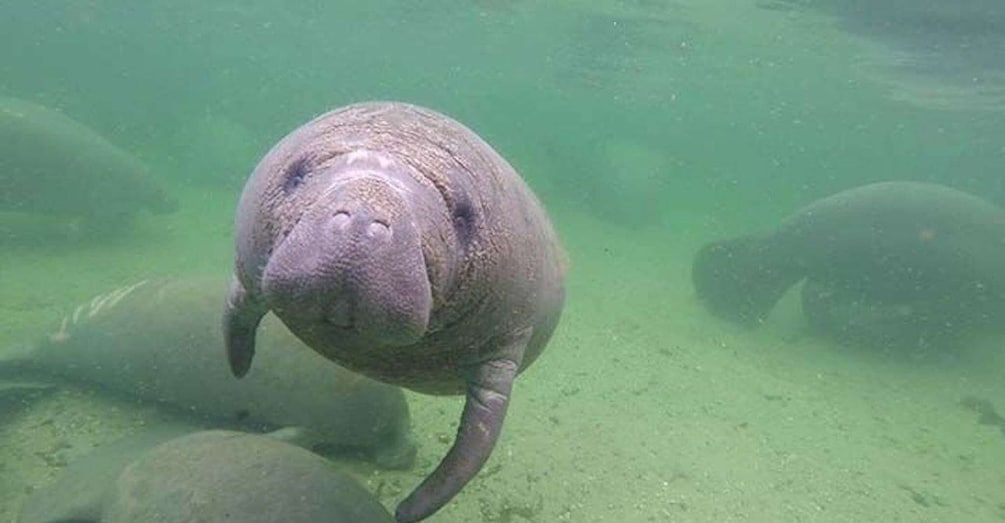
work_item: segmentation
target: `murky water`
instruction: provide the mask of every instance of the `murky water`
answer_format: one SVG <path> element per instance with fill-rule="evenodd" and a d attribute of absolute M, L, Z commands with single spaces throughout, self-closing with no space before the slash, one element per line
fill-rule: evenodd
<path fill-rule="evenodd" d="M 0 347 L 9 355 L 61 331 L 62 320 L 94 297 L 145 279 L 228 275 L 233 257 L 232 220 L 237 197 L 252 167 L 280 137 L 317 114 L 359 100 L 394 99 L 436 108 L 473 128 L 515 166 L 546 204 L 570 257 L 567 306 L 559 330 L 540 359 L 518 379 L 502 439 L 481 475 L 431 521 L 997 521 L 1005 518 L 1005 380 L 998 322 L 965 329 L 959 340 L 913 341 L 908 348 L 835 339 L 806 322 L 796 287 L 753 329 L 716 316 L 695 294 L 690 267 L 698 250 L 710 242 L 768 230 L 812 200 L 876 181 L 936 182 L 1005 206 L 1005 68 L 1005 9 L 990 1 L 946 2 L 526 1 L 212 2 L 8 2 L 0 14 L 0 334 Z M 16 521 L 20 505 L 97 446 L 149 427 L 186 420 L 185 414 L 69 379 L 4 370 L 0 382 L 0 519 Z M 352 455 L 335 458 L 390 509 L 437 464 L 454 436 L 461 399 L 407 393 L 419 459 L 411 471 L 384 470 Z M 989 283 L 995 280 L 997 236 L 960 246 L 946 272 L 978 265 Z M 17 142 L 27 125 L 10 98 L 29 101 L 88 129 L 41 123 L 59 132 Z M 914 215 L 920 240 L 963 234 L 953 227 L 931 230 L 924 210 Z M 839 322 L 857 333 L 876 310 L 856 304 Z M 178 204 L 177 209 L 156 209 L 139 198 L 156 186 Z M 914 301 L 885 308 L 883 318 L 917 313 L 932 302 Z M 143 166 L 123 173 L 94 163 L 122 165 L 118 153 Z M 995 216 L 980 215 L 981 230 L 993 229 Z"/>

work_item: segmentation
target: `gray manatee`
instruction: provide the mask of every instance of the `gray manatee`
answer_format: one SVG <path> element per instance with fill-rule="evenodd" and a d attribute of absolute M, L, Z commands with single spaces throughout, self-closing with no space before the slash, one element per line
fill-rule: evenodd
<path fill-rule="evenodd" d="M 360 452 L 384 467 L 407 468 L 414 463 L 415 448 L 409 438 L 410 422 L 409 410 L 402 390 L 343 369 L 304 346 L 273 316 L 263 323 L 258 353 L 265 363 L 241 381 L 233 376 L 219 349 L 223 342 L 218 318 L 219 306 L 227 291 L 226 279 L 210 277 L 142 281 L 99 296 L 69 313 L 60 326 L 43 339 L 0 355 L 0 375 L 51 377 L 97 387 L 131 399 L 157 403 L 208 426 L 268 430 L 280 427 L 298 427 L 323 450 Z"/>
<path fill-rule="evenodd" d="M 183 425 L 167 424 L 124 437 L 99 447 L 79 459 L 74 461 L 58 476 L 54 482 L 34 491 L 20 508 L 17 523 L 88 522 L 101 520 L 103 501 L 124 468 L 147 451 L 159 444 L 180 436 L 200 431 L 197 427 Z"/>
<path fill-rule="evenodd" d="M 139 160 L 89 128 L 58 111 L 20 99 L 0 97 L 0 210 L 87 218 L 107 222 L 117 220 L 145 209 L 155 213 L 167 213 L 177 209 L 177 203 Z"/>
<path fill-rule="evenodd" d="M 458 122 L 434 111 L 402 103 L 374 102 L 346 106 L 320 116 L 284 137 L 258 164 L 246 185 L 237 208 L 235 277 L 224 317 L 226 347 L 234 374 L 247 374 L 256 348 L 256 326 L 271 309 L 307 345 L 341 365 L 374 378 L 430 394 L 467 394 L 456 441 L 438 467 L 397 507 L 397 521 L 418 521 L 435 512 L 459 492 L 487 460 L 500 433 L 514 378 L 540 355 L 559 320 L 564 300 L 564 258 L 555 232 L 540 202 L 511 166 L 477 135 Z"/>
<path fill-rule="evenodd" d="M 881 182 L 846 190 L 806 205 L 769 232 L 709 243 L 699 251 L 693 263 L 692 276 L 698 297 L 717 315 L 748 325 L 762 321 L 787 289 L 803 279 L 803 308 L 813 326 L 845 338 L 935 334 L 992 322 L 1005 311 L 1005 210 L 972 195 L 938 184 L 915 182 Z"/>
<path fill-rule="evenodd" d="M 999 297 L 980 295 L 963 299 L 957 294 L 921 297 L 899 300 L 878 300 L 859 290 L 808 280 L 801 287 L 802 312 L 812 330 L 843 342 L 875 348 L 905 350 L 916 354 L 919 349 L 952 347 L 967 340 L 969 336 L 994 329 L 1005 316 L 1005 302 Z"/>
<path fill-rule="evenodd" d="M 393 518 L 375 497 L 352 478 L 327 460 L 302 448 L 265 436 L 225 431 L 204 431 L 171 440 L 156 447 L 125 467 L 103 505 L 102 523 L 157 523 L 233 521 L 244 523 L 391 523 Z"/>
<path fill-rule="evenodd" d="M 393 521 L 392 517 L 374 496 L 328 460 L 277 438 L 221 430 L 186 433 L 186 428 L 170 426 L 141 433 L 104 446 L 72 465 L 54 485 L 36 492 L 22 508 L 18 523 L 50 523 L 56 521 L 119 523 L 145 522 L 152 523 L 239 521 L 243 523 L 265 522 L 314 523 L 380 523 Z"/>

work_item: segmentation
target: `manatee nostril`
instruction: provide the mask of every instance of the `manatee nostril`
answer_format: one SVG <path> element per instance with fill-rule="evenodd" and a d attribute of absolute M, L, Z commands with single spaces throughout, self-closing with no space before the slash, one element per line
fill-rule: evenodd
<path fill-rule="evenodd" d="M 376 238 L 380 238 L 388 236 L 390 233 L 390 229 L 388 224 L 384 222 L 379 220 L 374 220 L 368 227 L 367 232 L 368 236 Z"/>
<path fill-rule="evenodd" d="M 339 211 L 334 214 L 332 218 L 332 222 L 335 228 L 340 229 L 346 229 L 351 222 L 351 218 L 348 212 L 344 211 Z"/>

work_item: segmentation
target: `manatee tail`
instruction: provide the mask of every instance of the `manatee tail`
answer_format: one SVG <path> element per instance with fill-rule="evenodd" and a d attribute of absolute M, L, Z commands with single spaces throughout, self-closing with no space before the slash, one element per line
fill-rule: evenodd
<path fill-rule="evenodd" d="M 697 254 L 692 266 L 692 280 L 699 298 L 713 314 L 728 320 L 749 326 L 762 322 L 787 289 L 793 285 L 804 276 L 804 272 L 792 254 L 782 249 L 768 236 L 746 236 L 705 245 Z"/>

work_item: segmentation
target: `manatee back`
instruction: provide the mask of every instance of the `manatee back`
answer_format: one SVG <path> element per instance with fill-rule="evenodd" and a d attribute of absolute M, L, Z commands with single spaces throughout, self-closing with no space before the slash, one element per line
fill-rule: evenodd
<path fill-rule="evenodd" d="M 158 403 L 204 422 L 268 429 L 284 426 L 302 427 L 317 433 L 322 442 L 333 447 L 345 447 L 380 452 L 394 447 L 411 447 L 408 438 L 410 421 L 408 406 L 401 390 L 347 371 L 307 348 L 274 317 L 266 318 L 260 337 L 259 356 L 264 362 L 243 379 L 234 378 L 227 365 L 218 315 L 226 290 L 226 280 L 209 277 L 141 281 L 98 296 L 70 311 L 60 328 L 52 331 L 16 365 L 26 372 L 57 376 L 68 381 L 96 386 L 129 399 Z M 402 462 L 388 466 L 411 466 L 404 448 Z"/>
<path fill-rule="evenodd" d="M 218 521 L 312 523 L 391 523 L 394 519 L 372 494 L 332 463 L 306 450 L 263 436 L 223 431 L 206 431 L 182 437 L 160 445 L 127 467 L 119 477 L 103 511 L 102 521 L 110 523 L 201 521 Z"/>
<path fill-rule="evenodd" d="M 943 295 L 993 295 L 1005 298 L 1005 275 L 1000 269 L 1005 263 L 1005 211 L 982 199 L 958 190 L 936 184 L 916 182 L 881 182 L 851 189 L 814 202 L 796 212 L 779 227 L 777 243 L 804 266 L 808 277 L 819 282 L 839 282 L 874 298 L 893 301 L 931 298 Z"/>
<path fill-rule="evenodd" d="M 151 428 L 104 445 L 70 464 L 54 482 L 33 492 L 22 507 L 18 517 L 17 523 L 41 523 L 87 521 L 100 521 L 103 501 L 124 468 L 147 451 L 159 444 L 188 433 L 197 432 L 197 427 L 169 424 Z"/>

